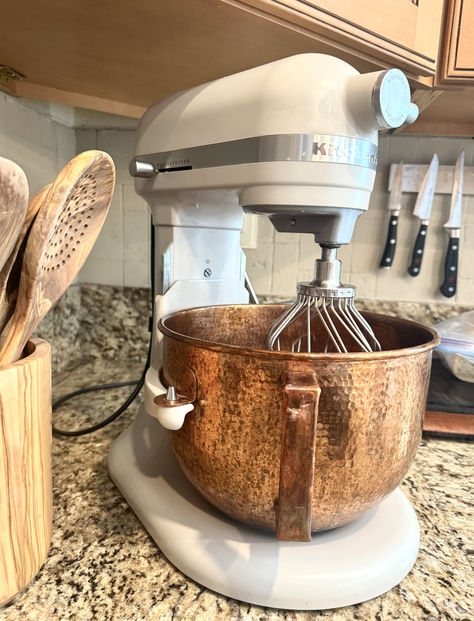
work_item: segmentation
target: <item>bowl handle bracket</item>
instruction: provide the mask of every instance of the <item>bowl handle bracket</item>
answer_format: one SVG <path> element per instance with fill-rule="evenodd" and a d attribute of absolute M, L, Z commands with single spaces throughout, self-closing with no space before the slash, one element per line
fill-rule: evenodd
<path fill-rule="evenodd" d="M 283 411 L 280 467 L 279 496 L 275 506 L 276 516 L 276 538 L 281 541 L 298 541 L 302 542 L 311 540 L 311 518 L 314 477 L 316 432 L 320 390 L 314 371 L 291 371 L 283 375 Z"/>

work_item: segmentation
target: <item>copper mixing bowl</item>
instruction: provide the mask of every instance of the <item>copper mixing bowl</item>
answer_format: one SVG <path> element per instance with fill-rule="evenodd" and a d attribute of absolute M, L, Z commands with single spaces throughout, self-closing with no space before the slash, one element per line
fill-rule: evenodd
<path fill-rule="evenodd" d="M 382 345 L 382 351 L 373 353 L 313 354 L 269 351 L 264 348 L 269 325 L 287 308 L 282 305 L 234 305 L 196 308 L 170 314 L 161 320 L 159 328 L 164 335 L 162 382 L 194 400 L 194 410 L 187 416 L 181 429 L 170 432 L 175 452 L 185 475 L 207 500 L 227 514 L 248 524 L 274 530 L 280 540 L 309 540 L 313 531 L 332 528 L 352 521 L 379 503 L 398 486 L 414 459 L 421 435 L 433 350 L 440 341 L 435 331 L 414 322 L 371 313 L 364 314 Z"/>

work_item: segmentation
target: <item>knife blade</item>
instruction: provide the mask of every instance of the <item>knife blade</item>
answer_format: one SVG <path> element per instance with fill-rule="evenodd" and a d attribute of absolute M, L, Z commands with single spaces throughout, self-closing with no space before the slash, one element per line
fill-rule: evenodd
<path fill-rule="evenodd" d="M 382 256 L 379 267 L 385 269 L 390 269 L 394 259 L 397 239 L 398 219 L 400 211 L 402 190 L 403 170 L 403 160 L 397 166 L 392 183 L 388 208 L 390 215 L 389 225 L 385 247 Z"/>
<path fill-rule="evenodd" d="M 451 297 L 455 295 L 457 283 L 458 260 L 461 220 L 463 185 L 464 149 L 458 157 L 456 163 L 453 178 L 453 186 L 451 200 L 450 212 L 448 220 L 443 226 L 449 236 L 448 246 L 445 260 L 444 275 L 444 280 L 440 288 L 440 292 L 446 297 Z"/>
<path fill-rule="evenodd" d="M 420 219 L 420 226 L 413 249 L 411 262 L 408 268 L 408 273 L 413 277 L 419 274 L 421 267 L 426 237 L 430 217 L 439 165 L 439 160 L 437 154 L 434 154 L 428 169 L 423 180 L 422 185 L 418 194 L 413 214 Z"/>

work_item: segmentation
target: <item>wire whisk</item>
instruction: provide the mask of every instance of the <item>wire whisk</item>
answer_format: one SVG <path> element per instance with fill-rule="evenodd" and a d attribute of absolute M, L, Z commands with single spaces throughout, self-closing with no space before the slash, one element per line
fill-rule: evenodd
<path fill-rule="evenodd" d="M 368 352 L 381 350 L 381 346 L 369 324 L 355 307 L 354 300 L 356 290 L 354 286 L 341 284 L 339 280 L 340 268 L 340 261 L 336 259 L 336 247 L 322 247 L 322 257 L 316 263 L 314 280 L 307 283 L 297 283 L 297 300 L 288 310 L 273 323 L 267 336 L 267 347 L 271 350 L 288 350 L 294 352 L 318 352 L 325 353 L 332 352 L 343 353 L 359 351 Z"/>

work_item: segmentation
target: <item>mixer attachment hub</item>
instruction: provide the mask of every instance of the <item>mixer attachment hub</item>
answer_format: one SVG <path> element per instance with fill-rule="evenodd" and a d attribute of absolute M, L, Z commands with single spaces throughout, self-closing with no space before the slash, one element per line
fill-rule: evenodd
<path fill-rule="evenodd" d="M 297 293 L 308 297 L 337 298 L 355 298 L 356 288 L 350 285 L 342 284 L 340 286 L 332 288 L 328 288 L 315 285 L 314 282 L 301 282 L 297 284 Z"/>

